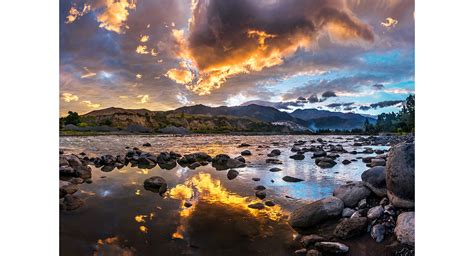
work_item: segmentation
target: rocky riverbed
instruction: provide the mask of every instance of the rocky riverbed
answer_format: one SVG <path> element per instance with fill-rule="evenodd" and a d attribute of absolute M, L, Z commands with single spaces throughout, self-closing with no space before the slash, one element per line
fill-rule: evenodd
<path fill-rule="evenodd" d="M 68 255 L 107 254 L 147 255 L 157 253 L 171 254 L 308 255 L 414 255 L 414 148 L 413 137 L 407 136 L 152 136 L 97 136 L 93 137 L 61 137 L 60 162 L 61 252 Z"/>

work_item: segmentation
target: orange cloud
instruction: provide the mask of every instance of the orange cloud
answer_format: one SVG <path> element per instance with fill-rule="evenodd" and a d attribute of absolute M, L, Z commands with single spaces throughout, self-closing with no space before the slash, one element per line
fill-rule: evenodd
<path fill-rule="evenodd" d="M 82 103 L 86 104 L 87 107 L 94 108 L 98 108 L 102 105 L 100 104 L 95 103 L 97 104 L 95 104 L 90 101 L 82 101 Z"/>
<path fill-rule="evenodd" d="M 147 46 L 143 45 L 139 45 L 138 47 L 137 45 L 136 52 L 136 53 L 141 54 L 147 54 L 150 52 L 148 51 L 147 50 Z"/>
<path fill-rule="evenodd" d="M 65 102 L 78 101 L 79 99 L 80 98 L 76 95 L 74 95 L 70 93 L 64 93 L 63 92 L 62 97 Z"/>
<path fill-rule="evenodd" d="M 395 26 L 398 22 L 399 21 L 395 19 L 390 17 L 387 17 L 384 22 L 380 22 L 382 23 L 380 24 L 388 29 L 390 29 Z"/>
<path fill-rule="evenodd" d="M 77 18 L 82 16 L 88 13 L 91 9 L 91 5 L 86 3 L 85 3 L 83 7 L 82 11 L 80 11 L 74 6 L 71 7 L 69 11 L 69 15 L 66 18 L 66 24 L 69 24 L 74 22 Z"/>
<path fill-rule="evenodd" d="M 187 84 L 191 83 L 193 79 L 193 75 L 191 71 L 184 69 L 178 69 L 174 68 L 169 70 L 168 70 L 166 74 L 165 75 L 169 78 L 173 80 L 177 83 L 182 84 Z"/>
<path fill-rule="evenodd" d="M 125 21 L 128 19 L 129 11 L 136 9 L 136 0 L 106 0 L 105 5 L 105 10 L 97 16 L 97 20 L 100 24 L 99 23 L 99 27 L 104 28 L 110 31 L 113 31 L 117 33 L 123 33 L 123 28 L 126 27 Z"/>

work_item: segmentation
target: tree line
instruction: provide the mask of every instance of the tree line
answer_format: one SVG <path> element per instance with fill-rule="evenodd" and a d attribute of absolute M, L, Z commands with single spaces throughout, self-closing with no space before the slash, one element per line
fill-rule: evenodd
<path fill-rule="evenodd" d="M 397 113 L 393 112 L 389 113 L 383 113 L 377 116 L 377 121 L 375 125 L 369 123 L 367 118 L 364 124 L 364 129 L 365 133 L 370 133 L 370 134 L 382 132 L 399 133 L 406 133 L 415 132 L 415 95 L 409 95 L 405 101 L 401 110 Z"/>

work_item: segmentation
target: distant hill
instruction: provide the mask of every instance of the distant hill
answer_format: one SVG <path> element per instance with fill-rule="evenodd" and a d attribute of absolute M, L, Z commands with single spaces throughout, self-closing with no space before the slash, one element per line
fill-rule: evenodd
<path fill-rule="evenodd" d="M 371 117 L 364 116 L 360 114 L 352 113 L 334 112 L 325 110 L 311 109 L 297 109 L 290 114 L 297 118 L 304 120 L 308 122 L 309 126 L 312 130 L 319 129 L 347 129 L 362 128 L 364 124 L 366 119 L 368 119 L 369 123 L 374 124 L 376 123 L 376 119 Z"/>

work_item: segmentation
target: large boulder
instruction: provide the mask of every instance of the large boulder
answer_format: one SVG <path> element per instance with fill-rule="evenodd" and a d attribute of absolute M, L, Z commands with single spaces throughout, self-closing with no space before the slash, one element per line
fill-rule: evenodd
<path fill-rule="evenodd" d="M 289 224 L 294 228 L 310 228 L 322 223 L 330 219 L 339 217 L 344 207 L 344 204 L 342 200 L 336 197 L 327 197 L 301 207 L 297 209 L 290 214 L 289 220 Z"/>
<path fill-rule="evenodd" d="M 387 195 L 390 201 L 395 207 L 406 208 L 414 208 L 415 192 L 415 147 L 414 143 L 403 143 L 396 146 L 391 149 L 388 157 L 386 175 L 387 191 Z"/>
<path fill-rule="evenodd" d="M 343 254 L 348 252 L 349 251 L 349 247 L 341 243 L 335 242 L 316 242 L 314 247 L 323 252 L 334 254 Z"/>
<path fill-rule="evenodd" d="M 357 218 L 346 218 L 341 221 L 336 227 L 334 231 L 334 235 L 339 238 L 343 239 L 347 239 L 356 236 L 365 232 L 366 232 L 367 228 L 367 218 L 363 217 L 359 217 Z"/>
<path fill-rule="evenodd" d="M 364 186 L 362 182 L 352 182 L 345 184 L 338 187 L 334 190 L 333 195 L 341 199 L 346 207 L 352 207 L 356 206 L 359 201 L 365 198 L 370 195 L 370 190 L 366 187 Z"/>
<path fill-rule="evenodd" d="M 369 169 L 362 173 L 361 177 L 364 184 L 366 186 L 372 190 L 377 196 L 382 197 L 386 196 L 387 191 L 386 188 L 386 168 L 382 166 L 378 166 Z"/>
<path fill-rule="evenodd" d="M 413 246 L 414 246 L 415 242 L 415 212 L 404 212 L 398 216 L 396 225 L 395 230 L 395 234 L 398 240 L 403 244 L 407 244 Z"/>

